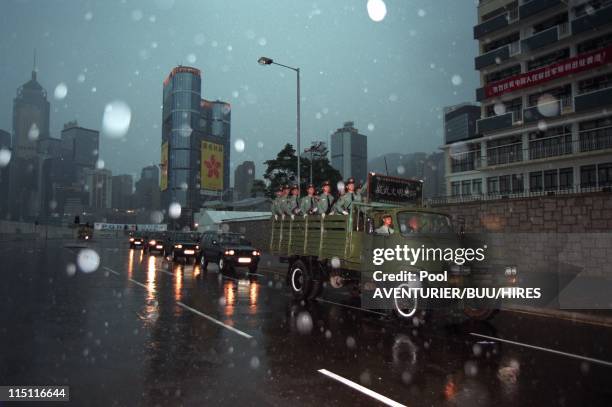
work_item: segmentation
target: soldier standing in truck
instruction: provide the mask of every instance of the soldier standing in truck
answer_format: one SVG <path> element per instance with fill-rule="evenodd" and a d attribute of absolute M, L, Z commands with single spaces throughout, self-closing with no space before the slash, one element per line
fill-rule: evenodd
<path fill-rule="evenodd" d="M 276 192 L 276 196 L 272 203 L 271 207 L 271 211 L 275 218 L 276 219 L 277 219 L 283 215 L 281 201 L 282 203 L 283 194 L 283 190 L 282 186 L 279 186 Z"/>
<path fill-rule="evenodd" d="M 301 212 L 300 208 L 299 195 L 299 190 L 297 185 L 292 185 L 290 190 L 290 194 L 287 198 L 284 212 L 286 215 L 291 216 L 299 215 Z"/>
<path fill-rule="evenodd" d="M 313 184 L 309 184 L 307 188 L 307 195 L 302 198 L 300 204 L 301 213 L 305 215 L 313 215 L 317 213 L 318 209 L 318 198 L 315 194 L 315 187 Z"/>
<path fill-rule="evenodd" d="M 329 181 L 324 181 L 322 185 L 322 192 L 318 198 L 318 212 L 321 216 L 332 214 L 334 198 L 331 192 L 331 186 Z"/>
<path fill-rule="evenodd" d="M 345 182 L 345 194 L 340 197 L 336 203 L 335 207 L 335 211 L 344 215 L 348 215 L 353 202 L 361 202 L 361 195 L 355 192 L 355 180 L 352 176 Z"/>

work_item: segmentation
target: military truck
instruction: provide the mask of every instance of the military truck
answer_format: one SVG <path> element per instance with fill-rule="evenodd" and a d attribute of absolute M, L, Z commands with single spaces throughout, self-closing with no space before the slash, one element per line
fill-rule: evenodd
<path fill-rule="evenodd" d="M 499 267 L 492 269 L 485 264 L 476 265 L 451 263 L 443 261 L 422 261 L 409 265 L 386 262 L 378 267 L 372 264 L 372 251 L 377 248 L 392 248 L 399 245 L 453 248 L 466 247 L 461 231 L 456 230 L 449 215 L 424 207 L 422 200 L 422 181 L 393 177 L 371 173 L 368 178 L 363 202 L 353 204 L 348 215 L 311 216 L 285 217 L 281 219 L 272 219 L 270 243 L 270 252 L 288 263 L 287 284 L 296 299 L 309 300 L 317 298 L 325 286 L 335 288 L 352 285 L 354 291 L 362 294 L 362 307 L 364 296 L 375 289 L 373 274 L 376 269 L 384 274 L 396 273 L 400 270 L 426 270 L 431 274 L 446 274 L 446 282 L 435 284 L 453 287 L 470 287 L 475 286 L 498 287 L 513 284 L 516 280 L 516 268 L 511 281 L 506 269 Z M 483 320 L 491 318 L 500 306 L 499 301 L 450 301 L 453 311 L 469 318 Z M 415 298 L 395 300 L 387 310 L 402 318 L 412 318 L 419 311 L 417 315 L 423 316 L 434 308 L 433 301 Z M 394 233 L 375 233 L 383 223 L 383 217 L 391 216 Z"/>

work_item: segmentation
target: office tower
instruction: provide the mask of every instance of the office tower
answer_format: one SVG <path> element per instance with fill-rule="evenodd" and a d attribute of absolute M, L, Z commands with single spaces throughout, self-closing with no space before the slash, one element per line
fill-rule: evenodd
<path fill-rule="evenodd" d="M 120 174 L 112 177 L 112 203 L 111 205 L 113 209 L 117 209 L 124 210 L 132 208 L 133 194 L 133 179 L 131 174 Z M 158 186 L 157 179 L 154 186 Z"/>
<path fill-rule="evenodd" d="M 78 167 L 94 169 L 98 160 L 99 150 L 99 131 L 79 126 L 77 121 L 72 121 L 64 124 L 61 134 L 61 143 L 62 155 L 66 158 L 73 160 Z"/>
<path fill-rule="evenodd" d="M 367 179 L 367 137 L 359 133 L 352 121 L 344 123 L 343 127 L 336 130 L 331 136 L 331 165 L 340 172 L 343 178 L 354 177 L 356 181 L 364 183 Z"/>
<path fill-rule="evenodd" d="M 253 161 L 245 161 L 237 166 L 234 172 L 234 188 L 233 192 L 234 196 L 234 200 L 240 200 L 252 197 L 251 196 L 251 191 L 253 186 L 253 182 L 255 177 L 255 165 Z"/>
<path fill-rule="evenodd" d="M 112 174 L 110 170 L 104 169 L 97 169 L 83 168 L 83 174 L 85 182 L 85 190 L 87 191 L 89 199 L 88 205 L 91 211 L 97 211 L 111 208 L 112 196 Z"/>
<path fill-rule="evenodd" d="M 135 183 L 134 205 L 139 208 L 149 210 L 160 210 L 160 172 L 158 166 L 153 165 L 142 168 L 140 179 Z"/>

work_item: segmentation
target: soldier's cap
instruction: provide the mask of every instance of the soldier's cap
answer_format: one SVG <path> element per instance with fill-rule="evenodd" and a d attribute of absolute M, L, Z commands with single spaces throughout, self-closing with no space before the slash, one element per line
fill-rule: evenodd
<path fill-rule="evenodd" d="M 294 184 L 295 185 L 292 185 L 290 189 L 293 190 L 297 190 L 298 188 L 298 186 Z"/>
<path fill-rule="evenodd" d="M 290 189 L 288 185 L 283 185 L 281 189 L 282 190 L 286 190 Z"/>
<path fill-rule="evenodd" d="M 324 181 L 322 184 L 322 186 L 329 186 L 331 185 L 329 181 Z"/>
<path fill-rule="evenodd" d="M 391 214 L 387 213 L 385 213 L 382 215 L 382 219 L 388 218 L 392 218 Z"/>
<path fill-rule="evenodd" d="M 354 177 L 351 177 L 347 179 L 345 183 L 345 185 L 350 184 L 355 184 L 355 180 Z"/>
<path fill-rule="evenodd" d="M 308 184 L 307 189 L 313 188 L 314 189 L 315 189 L 315 185 L 313 184 Z"/>
<path fill-rule="evenodd" d="M 277 188 L 277 192 L 282 192 L 284 188 L 282 187 L 284 186 L 280 186 Z"/>

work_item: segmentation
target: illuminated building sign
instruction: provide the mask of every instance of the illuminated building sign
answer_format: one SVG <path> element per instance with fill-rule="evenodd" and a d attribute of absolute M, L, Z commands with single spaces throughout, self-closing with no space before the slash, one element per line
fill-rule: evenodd
<path fill-rule="evenodd" d="M 206 190 L 219 191 L 223 191 L 224 149 L 223 145 L 206 141 L 201 141 L 201 166 L 200 170 L 201 180 L 201 188 Z"/>

